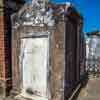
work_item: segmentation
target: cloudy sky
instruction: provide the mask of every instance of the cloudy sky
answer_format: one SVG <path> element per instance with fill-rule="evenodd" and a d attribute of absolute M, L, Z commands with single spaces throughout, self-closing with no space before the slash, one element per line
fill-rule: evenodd
<path fill-rule="evenodd" d="M 79 11 L 84 18 L 84 27 L 83 31 L 86 33 L 87 32 L 98 30 L 100 30 L 100 0 L 48 0 L 55 3 L 56 1 L 56 3 L 67 2 L 65 1 L 70 2 L 79 10 Z M 31 2 L 31 0 L 26 0 L 27 3 Z"/>

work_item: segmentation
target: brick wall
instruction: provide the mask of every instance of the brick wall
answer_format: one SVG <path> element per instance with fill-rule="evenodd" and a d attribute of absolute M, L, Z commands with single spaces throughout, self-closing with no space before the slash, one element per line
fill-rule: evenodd
<path fill-rule="evenodd" d="M 10 17 L 11 19 L 11 15 L 15 10 L 19 9 L 22 4 L 16 4 L 16 0 L 13 3 L 11 0 L 11 2 L 8 0 L 0 0 L 0 98 L 1 100 L 1 96 L 5 97 L 9 91 L 12 85 L 12 73 L 11 69 L 12 71 L 11 67 L 12 69 L 11 64 L 12 66 L 11 57 L 11 21 Z"/>
<path fill-rule="evenodd" d="M 0 15 L 0 78 L 5 79 L 5 52 L 4 39 L 5 35 L 4 37 L 4 16 L 2 15 Z"/>
<path fill-rule="evenodd" d="M 1 75 L 4 80 L 7 76 L 8 78 L 6 71 L 7 73 L 7 66 L 9 66 L 11 62 L 10 61 L 11 57 L 10 59 L 11 55 L 10 57 L 10 52 L 11 48 L 10 50 L 11 46 L 10 48 L 11 42 L 10 44 L 11 40 L 10 42 L 11 38 L 11 33 L 10 22 L 6 21 L 8 19 L 9 20 L 7 15 L 7 17 L 4 15 L 0 15 L 0 66 L 1 70 L 0 70 L 2 74 L 1 73 L 0 77 Z"/>
<path fill-rule="evenodd" d="M 9 10 L 2 8 L 0 10 L 1 11 L 0 14 L 0 98 L 2 95 L 4 98 L 7 94 L 7 92 L 11 86 L 11 31 L 10 16 L 10 10 Z"/>

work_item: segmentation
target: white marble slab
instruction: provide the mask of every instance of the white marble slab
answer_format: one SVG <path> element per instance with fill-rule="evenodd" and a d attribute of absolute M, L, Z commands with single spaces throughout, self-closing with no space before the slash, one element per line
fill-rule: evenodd
<path fill-rule="evenodd" d="M 23 57 L 21 57 L 23 72 L 23 81 L 22 85 L 23 87 L 22 92 L 23 96 L 28 97 L 34 98 L 35 96 L 36 100 L 47 100 L 48 96 L 47 98 L 47 71 L 48 73 L 47 68 L 48 61 L 49 47 L 49 39 L 45 37 L 43 39 L 43 37 L 41 38 L 32 38 L 22 39 L 21 44 L 22 44 L 21 47 L 22 48 L 21 51 L 21 55 L 23 55 Z M 32 93 L 32 95 L 29 93 L 25 91 L 29 90 L 31 89 Z M 41 99 L 37 99 L 37 98 L 41 98 Z M 45 99 L 42 99 L 43 97 Z"/>

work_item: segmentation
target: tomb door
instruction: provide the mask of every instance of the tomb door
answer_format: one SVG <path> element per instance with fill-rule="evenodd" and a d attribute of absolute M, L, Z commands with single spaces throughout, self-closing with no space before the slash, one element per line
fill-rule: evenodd
<path fill-rule="evenodd" d="M 34 99 L 36 98 L 38 100 L 38 98 L 40 98 L 44 100 L 48 100 L 49 97 L 48 82 L 49 84 L 48 80 L 48 76 L 49 68 L 48 70 L 49 64 L 49 40 L 48 36 L 44 36 L 44 37 L 27 38 L 22 38 L 21 41 L 21 56 L 20 56 L 22 71 L 22 95 L 28 97 L 34 97 Z"/>

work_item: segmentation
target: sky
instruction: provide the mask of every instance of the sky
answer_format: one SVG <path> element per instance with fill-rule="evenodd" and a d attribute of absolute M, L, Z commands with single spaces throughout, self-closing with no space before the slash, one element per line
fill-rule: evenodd
<path fill-rule="evenodd" d="M 85 33 L 93 31 L 100 30 L 100 0 L 48 0 L 55 3 L 70 2 L 74 5 L 72 6 L 75 6 L 78 11 L 79 11 L 82 16 L 83 16 L 84 20 L 83 32 Z M 31 2 L 31 0 L 26 0 L 27 3 Z"/>

